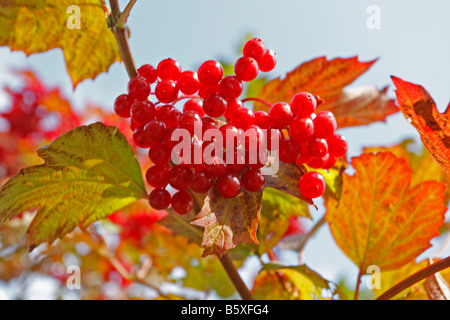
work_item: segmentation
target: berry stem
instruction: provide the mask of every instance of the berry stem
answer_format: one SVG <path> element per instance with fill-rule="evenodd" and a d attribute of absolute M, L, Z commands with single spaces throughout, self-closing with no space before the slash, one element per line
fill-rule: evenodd
<path fill-rule="evenodd" d="M 248 97 L 250 98 L 246 98 L 242 100 L 242 103 L 249 102 L 247 101 L 252 101 L 259 102 L 269 107 L 270 109 L 272 106 L 273 105 L 268 102 L 262 99 L 254 97 Z"/>
<path fill-rule="evenodd" d="M 126 25 L 127 21 L 132 9 L 137 1 L 138 0 L 131 0 L 126 7 L 120 17 L 116 24 L 116 29 L 121 30 L 125 30 Z"/>
<path fill-rule="evenodd" d="M 418 282 L 440 271 L 450 267 L 450 256 L 449 256 L 426 267 L 417 272 L 403 280 L 388 290 L 376 299 L 379 300 L 388 300 L 392 298 L 399 293 L 413 285 Z"/>
<path fill-rule="evenodd" d="M 302 260 L 303 252 L 304 248 L 310 238 L 311 239 L 317 232 L 326 222 L 325 215 L 314 225 L 314 226 L 308 233 L 300 244 L 298 251 L 299 251 L 300 260 L 300 264 L 302 264 Z"/>
<path fill-rule="evenodd" d="M 113 25 L 111 28 L 111 30 L 115 36 L 119 47 L 120 54 L 125 65 L 130 78 L 133 78 L 137 76 L 137 71 L 133 56 L 132 56 L 128 40 L 126 29 L 121 27 L 118 24 L 121 18 L 121 14 L 118 2 L 118 0 L 110 0 L 111 14 Z M 128 9 L 131 10 L 132 6 Z M 135 0 L 131 2 L 136 2 Z"/>
<path fill-rule="evenodd" d="M 228 254 L 226 253 L 221 258 L 218 254 L 218 257 L 223 266 L 227 273 L 230 279 L 241 296 L 243 300 L 254 300 L 254 298 L 252 294 L 247 287 L 240 276 L 232 260 Z"/>

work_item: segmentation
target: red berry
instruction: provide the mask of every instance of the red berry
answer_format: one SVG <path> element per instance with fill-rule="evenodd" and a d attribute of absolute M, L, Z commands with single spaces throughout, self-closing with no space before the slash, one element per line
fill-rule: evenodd
<path fill-rule="evenodd" d="M 302 143 L 300 144 L 301 150 L 300 155 L 298 159 L 297 158 L 297 163 L 300 164 L 305 164 L 309 162 L 313 159 L 309 153 L 308 154 L 306 143 Z"/>
<path fill-rule="evenodd" d="M 180 129 L 181 128 L 188 130 L 192 137 L 193 136 L 195 135 L 195 127 L 197 123 L 199 129 L 202 122 L 201 118 L 196 112 L 192 111 L 187 111 L 182 114 L 182 115 L 179 122 Z"/>
<path fill-rule="evenodd" d="M 238 173 L 242 171 L 245 167 L 246 166 L 245 161 L 245 154 L 242 150 L 235 148 L 234 150 L 232 149 L 228 149 L 230 150 L 224 152 L 223 157 L 224 160 L 227 165 L 227 172 L 230 173 Z M 227 158 L 230 157 L 230 159 Z"/>
<path fill-rule="evenodd" d="M 238 110 L 242 108 L 243 108 L 243 104 L 241 100 L 237 99 L 232 99 L 234 100 L 228 100 L 227 103 L 227 109 L 225 113 L 224 114 L 225 119 L 229 121 L 230 121 L 234 113 Z"/>
<path fill-rule="evenodd" d="M 291 138 L 295 141 L 300 144 L 306 142 L 311 139 L 314 133 L 314 125 L 313 121 L 310 117 L 307 117 L 303 118 L 297 118 L 292 121 L 289 127 L 289 133 Z"/>
<path fill-rule="evenodd" d="M 196 73 L 192 71 L 185 71 L 183 72 L 182 72 L 177 81 L 177 83 L 179 90 L 183 93 L 187 95 L 192 95 L 198 92 L 200 84 L 200 83 L 198 79 L 197 73 Z"/>
<path fill-rule="evenodd" d="M 214 129 L 218 129 L 218 126 L 216 122 L 213 118 L 207 117 L 202 117 L 202 134 L 204 134 L 207 130 Z"/>
<path fill-rule="evenodd" d="M 271 107 L 271 108 L 269 112 L 269 118 L 271 126 L 275 128 L 281 129 L 286 127 L 290 125 L 294 118 L 294 116 L 288 103 L 280 102 L 275 104 Z"/>
<path fill-rule="evenodd" d="M 284 139 L 280 141 L 279 156 L 280 161 L 287 163 L 295 163 L 298 159 L 300 155 L 301 149 L 301 148 L 294 140 L 288 139 Z"/>
<path fill-rule="evenodd" d="M 239 178 L 234 174 L 228 173 L 219 177 L 216 182 L 215 185 L 216 190 L 222 197 L 227 198 L 233 198 L 237 196 L 241 190 L 241 184 Z"/>
<path fill-rule="evenodd" d="M 267 149 L 271 151 L 275 151 L 278 150 L 282 139 L 283 139 L 283 135 L 279 129 L 274 129 L 269 127 L 266 132 Z M 277 142 L 278 140 L 278 144 L 276 144 Z"/>
<path fill-rule="evenodd" d="M 256 111 L 255 113 L 254 111 L 255 121 L 255 125 L 259 126 L 262 129 L 266 129 L 270 126 L 270 122 L 268 113 L 264 111 Z"/>
<path fill-rule="evenodd" d="M 213 85 L 206 85 L 201 83 L 200 86 L 198 94 L 203 99 L 210 95 L 218 93 L 220 88 L 219 85 L 219 83 L 217 83 Z"/>
<path fill-rule="evenodd" d="M 211 161 L 207 161 L 210 163 L 206 163 L 206 171 L 210 176 L 214 177 L 218 177 L 222 175 L 226 172 L 227 166 L 225 163 L 224 159 L 221 158 L 217 156 L 216 156 L 211 159 Z"/>
<path fill-rule="evenodd" d="M 243 55 L 246 57 L 250 57 L 258 61 L 266 52 L 266 48 L 265 44 L 263 40 L 258 38 L 253 38 L 246 42 L 243 49 Z"/>
<path fill-rule="evenodd" d="M 320 197 L 324 193 L 326 186 L 325 180 L 323 176 L 316 172 L 307 172 L 300 178 L 299 183 L 299 189 L 302 195 L 306 197 L 311 199 Z"/>
<path fill-rule="evenodd" d="M 149 157 L 152 162 L 157 165 L 164 166 L 162 165 L 167 165 L 171 158 L 171 156 L 172 148 L 165 144 L 160 142 L 156 142 L 158 143 L 153 144 L 150 149 L 149 152 Z"/>
<path fill-rule="evenodd" d="M 258 63 L 260 71 L 264 72 L 268 72 L 272 71 L 275 67 L 277 63 L 277 59 L 276 54 L 275 52 L 271 50 L 267 50 L 265 54 L 258 60 Z"/>
<path fill-rule="evenodd" d="M 317 102 L 314 96 L 310 93 L 305 92 L 301 92 L 301 93 L 296 94 L 293 98 L 291 102 L 291 107 L 293 114 L 297 116 L 299 118 L 308 117 L 312 114 L 313 114 L 317 107 Z"/>
<path fill-rule="evenodd" d="M 257 126 L 253 125 L 245 131 L 244 137 L 245 139 L 245 145 L 244 143 L 245 150 L 250 151 L 253 153 L 257 153 L 264 145 L 265 141 L 265 136 L 263 131 Z"/>
<path fill-rule="evenodd" d="M 239 142 L 238 138 L 241 133 L 236 127 L 231 124 L 223 124 L 219 129 L 222 135 L 223 141 L 223 147 L 226 149 L 232 149 L 238 146 L 238 142 Z M 233 140 L 228 140 L 231 139 Z"/>
<path fill-rule="evenodd" d="M 230 100 L 238 98 L 242 93 L 243 91 L 243 84 L 241 80 L 240 80 L 235 76 L 228 76 L 224 78 L 220 81 L 219 88 L 219 92 L 222 97 L 227 100 Z"/>
<path fill-rule="evenodd" d="M 131 79 L 128 84 L 128 93 L 131 99 L 144 100 L 146 100 L 149 96 L 151 91 L 150 90 L 150 86 L 146 79 L 146 78 L 138 76 L 136 77 Z"/>
<path fill-rule="evenodd" d="M 234 70 L 237 77 L 238 78 L 243 81 L 252 81 L 258 76 L 259 70 L 258 64 L 256 60 L 252 58 L 248 57 L 240 57 L 242 58 L 238 59 L 234 67 Z"/>
<path fill-rule="evenodd" d="M 328 160 L 322 167 L 322 168 L 327 170 L 333 168 L 337 161 L 337 158 L 334 156 L 330 154 L 328 154 Z"/>
<path fill-rule="evenodd" d="M 129 118 L 131 115 L 131 107 L 133 103 L 133 101 L 127 94 L 123 94 L 119 96 L 115 99 L 114 105 L 114 109 L 117 115 L 118 115 L 123 118 Z"/>
<path fill-rule="evenodd" d="M 149 198 L 149 202 L 152 208 L 156 210 L 164 210 L 168 208 L 170 206 L 171 202 L 171 196 L 169 192 L 167 190 L 163 189 L 154 189 L 150 194 Z"/>
<path fill-rule="evenodd" d="M 314 131 L 314 136 L 326 139 L 334 135 L 335 131 L 337 127 L 336 119 L 332 112 L 326 111 L 322 111 L 317 114 L 313 121 L 315 130 Z"/>
<path fill-rule="evenodd" d="M 195 171 L 192 176 L 191 183 L 191 188 L 194 192 L 202 194 L 206 193 L 210 190 L 213 185 L 213 178 L 205 172 L 203 171 Z"/>
<path fill-rule="evenodd" d="M 214 60 L 208 60 L 201 65 L 198 70 L 198 77 L 201 83 L 202 83 L 209 86 L 213 85 L 218 84 L 221 79 L 222 79 L 224 71 L 222 65 L 218 62 Z"/>
<path fill-rule="evenodd" d="M 244 129 L 245 130 L 249 128 L 255 124 L 255 117 L 254 113 L 250 110 L 246 108 L 241 108 L 237 110 L 236 110 L 231 118 L 231 124 L 238 128 Z"/>
<path fill-rule="evenodd" d="M 163 122 L 166 126 L 166 128 L 171 128 L 177 126 L 179 122 L 179 120 L 181 116 L 181 112 L 177 110 L 174 106 L 170 105 L 163 105 L 159 107 L 158 108 L 156 112 L 156 119 L 157 119 Z"/>
<path fill-rule="evenodd" d="M 203 105 L 203 101 L 202 99 L 194 98 L 189 100 L 184 104 L 183 111 L 183 112 L 190 111 L 194 111 L 199 114 L 200 118 L 204 116 Z"/>
<path fill-rule="evenodd" d="M 158 100 L 163 103 L 171 103 L 175 101 L 178 97 L 179 90 L 176 83 L 172 80 L 171 80 L 165 79 L 167 80 L 162 80 L 157 83 L 155 90 L 155 95 Z"/>
<path fill-rule="evenodd" d="M 246 165 L 251 169 L 260 169 L 264 167 L 267 164 L 268 160 L 268 153 L 266 152 L 249 152 L 247 151 L 245 155 L 246 159 L 245 157 Z"/>
<path fill-rule="evenodd" d="M 338 134 L 336 134 L 331 137 L 328 140 L 329 151 L 331 155 L 332 155 L 339 158 L 345 156 L 348 150 L 348 145 L 347 140 L 345 136 Z"/>
<path fill-rule="evenodd" d="M 138 69 L 138 75 L 143 77 L 146 78 L 147 82 L 150 84 L 151 84 L 157 81 L 157 76 L 158 78 L 157 71 L 152 65 L 147 64 L 142 66 Z"/>
<path fill-rule="evenodd" d="M 136 145 L 137 146 L 144 149 L 149 148 L 154 142 L 153 140 L 149 139 L 146 135 L 144 130 L 145 126 L 140 126 L 136 128 L 133 133 L 133 138 L 134 142 Z"/>
<path fill-rule="evenodd" d="M 329 162 L 330 158 L 329 154 L 327 153 L 324 157 L 320 158 L 311 158 L 311 160 L 306 164 L 311 168 L 316 169 L 320 169 L 324 168 L 327 164 Z"/>
<path fill-rule="evenodd" d="M 177 127 L 172 127 L 167 129 L 165 135 L 164 139 L 164 143 L 173 149 L 180 141 L 182 139 L 181 137 L 177 140 L 172 140 L 172 135 L 175 130 L 180 129 Z"/>
<path fill-rule="evenodd" d="M 180 75 L 182 71 L 182 69 L 178 61 L 175 60 L 171 58 L 170 58 L 162 60 L 158 65 L 157 68 L 157 73 L 160 79 L 163 80 L 171 80 L 176 81 Z"/>
<path fill-rule="evenodd" d="M 179 191 L 173 195 L 171 203 L 173 210 L 179 214 L 180 215 L 186 215 L 192 210 L 193 206 L 193 201 L 192 197 L 188 192 L 184 191 Z"/>
<path fill-rule="evenodd" d="M 147 100 L 143 101 L 138 101 L 134 102 L 131 108 L 131 117 L 134 122 L 139 125 L 144 125 L 151 121 L 155 118 L 156 111 L 155 107 L 153 103 Z"/>
<path fill-rule="evenodd" d="M 328 145 L 326 140 L 324 139 L 317 138 L 313 138 L 307 142 L 307 150 L 310 155 L 314 158 L 323 158 L 328 152 Z"/>
<path fill-rule="evenodd" d="M 154 165 L 147 170 L 146 175 L 146 179 L 150 186 L 154 187 L 155 188 L 162 188 L 166 187 L 168 183 L 168 179 L 169 167 L 167 166 L 162 166 Z"/>
<path fill-rule="evenodd" d="M 227 108 L 227 102 L 218 94 L 212 94 L 205 98 L 203 105 L 203 109 L 206 115 L 207 115 L 214 118 L 220 117 L 226 112 Z"/>
<path fill-rule="evenodd" d="M 192 174 L 191 170 L 185 165 L 178 165 L 176 166 L 171 168 L 168 174 L 168 181 L 170 185 L 174 188 L 178 190 L 185 190 L 189 188 L 190 186 Z"/>
<path fill-rule="evenodd" d="M 166 127 L 164 123 L 164 122 L 155 119 L 151 121 L 145 125 L 143 130 L 144 130 L 145 137 L 150 141 L 155 142 L 163 140 L 165 136 L 166 132 Z"/>
<path fill-rule="evenodd" d="M 264 186 L 265 182 L 265 178 L 264 175 L 262 175 L 260 170 L 256 169 L 250 169 L 243 172 L 241 178 L 241 182 L 244 189 L 250 192 L 258 192 L 262 190 Z"/>

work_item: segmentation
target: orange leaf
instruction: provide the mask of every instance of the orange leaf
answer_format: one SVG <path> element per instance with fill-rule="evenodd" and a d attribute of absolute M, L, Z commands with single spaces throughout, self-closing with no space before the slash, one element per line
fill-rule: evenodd
<path fill-rule="evenodd" d="M 220 196 L 213 187 L 205 200 L 203 208 L 200 212 L 190 223 L 196 226 L 204 227 L 204 232 L 202 246 L 206 248 L 203 253 L 203 257 L 216 253 L 221 256 L 241 242 L 246 242 L 258 244 L 256 233 L 260 217 L 260 212 L 262 192 L 255 193 L 241 192 L 236 198 L 226 199 Z"/>
<path fill-rule="evenodd" d="M 319 57 L 301 65 L 286 75 L 284 79 L 278 78 L 266 83 L 257 97 L 273 104 L 282 101 L 289 103 L 294 95 L 305 90 L 325 100 L 318 110 L 329 110 L 335 114 L 339 126 L 343 127 L 367 124 L 376 121 L 385 120 L 386 116 L 398 111 L 393 101 L 386 96 L 385 89 L 379 90 L 373 87 L 363 87 L 342 91 L 345 87 L 351 83 L 370 68 L 376 60 L 368 62 L 360 62 L 357 57 L 349 58 L 337 58 L 329 61 L 324 57 Z M 267 106 L 257 103 L 254 110 L 267 110 Z"/>
<path fill-rule="evenodd" d="M 399 107 L 409 122 L 417 129 L 426 148 L 438 164 L 450 175 L 450 106 L 442 115 L 438 110 L 433 100 L 427 91 L 421 86 L 408 82 L 396 77 L 391 77 L 396 87 L 396 93 Z"/>
<path fill-rule="evenodd" d="M 328 211 L 326 215 L 332 233 L 339 247 L 364 272 L 369 265 L 376 265 L 385 270 L 401 267 L 430 247 L 430 240 L 438 235 L 438 231 L 444 220 L 444 216 L 447 209 L 444 203 L 445 184 L 432 181 L 423 182 L 415 186 L 411 186 L 412 172 L 405 160 L 398 158 L 390 152 L 369 153 L 352 159 L 352 164 L 356 172 L 352 177 L 344 173 L 343 180 L 343 190 L 338 209 L 330 198 L 327 204 Z"/>

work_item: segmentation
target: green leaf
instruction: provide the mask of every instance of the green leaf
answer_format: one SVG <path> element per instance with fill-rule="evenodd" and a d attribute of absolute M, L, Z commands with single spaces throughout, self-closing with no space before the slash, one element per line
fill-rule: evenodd
<path fill-rule="evenodd" d="M 252 291 L 256 300 L 313 300 L 334 299 L 345 300 L 347 299 L 343 292 L 335 284 L 328 281 L 323 278 L 317 273 L 309 268 L 305 265 L 295 266 L 283 266 L 278 264 L 272 263 L 264 266 L 255 280 L 255 284 Z"/>
<path fill-rule="evenodd" d="M 96 123 L 89 126 L 79 127 L 63 135 L 50 144 L 38 150 L 38 155 L 44 160 L 43 164 L 23 169 L 0 189 L 0 224 L 22 212 L 38 208 L 37 214 L 31 223 L 28 231 L 31 248 L 45 242 L 51 242 L 73 230 L 77 227 L 85 228 L 95 221 L 103 218 L 135 201 L 147 197 L 140 167 L 131 147 L 124 136 L 114 127 L 108 127 L 100 123 Z"/>
<path fill-rule="evenodd" d="M 261 214 L 265 216 L 274 218 L 276 216 L 286 220 L 291 216 L 302 217 L 306 217 L 312 219 L 309 211 L 308 204 L 304 201 L 287 193 L 280 191 L 276 189 L 267 187 L 265 188 L 263 193 Z"/>

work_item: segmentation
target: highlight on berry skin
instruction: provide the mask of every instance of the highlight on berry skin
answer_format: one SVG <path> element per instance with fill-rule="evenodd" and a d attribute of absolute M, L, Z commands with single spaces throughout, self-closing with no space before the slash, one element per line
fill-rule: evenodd
<path fill-rule="evenodd" d="M 146 180 L 152 189 L 148 201 L 155 210 L 164 210 L 169 208 L 181 215 L 187 215 L 192 210 L 194 194 L 207 195 L 213 188 L 222 198 L 231 199 L 243 192 L 258 193 L 264 189 L 268 176 L 276 174 L 281 163 L 293 166 L 304 167 L 309 170 L 299 178 L 298 189 L 302 197 L 309 199 L 321 197 L 327 188 L 323 175 L 314 170 L 331 170 L 339 159 L 345 157 L 348 150 L 347 138 L 336 132 L 338 128 L 335 116 L 318 103 L 318 99 L 311 92 L 297 92 L 288 101 L 268 102 L 255 97 L 243 97 L 247 85 L 262 73 L 272 71 L 277 65 L 276 53 L 259 38 L 252 38 L 245 43 L 241 54 L 234 65 L 234 74 L 225 75 L 223 65 L 217 60 L 205 60 L 197 70 L 184 70 L 179 61 L 173 58 L 164 59 L 155 66 L 147 63 L 138 69 L 138 76 L 129 81 L 127 93 L 119 96 L 114 103 L 114 109 L 117 115 L 130 120 L 135 146 L 141 149 L 148 149 L 148 156 L 153 164 L 146 172 Z M 253 110 L 247 106 L 249 102 L 259 102 L 266 106 L 266 110 Z"/>

